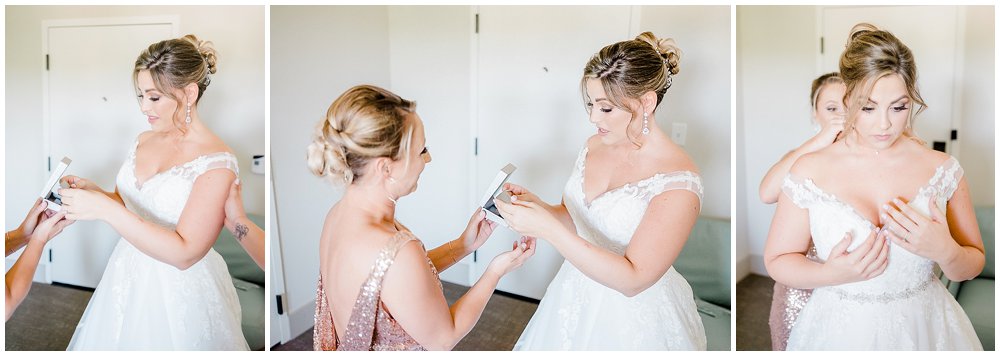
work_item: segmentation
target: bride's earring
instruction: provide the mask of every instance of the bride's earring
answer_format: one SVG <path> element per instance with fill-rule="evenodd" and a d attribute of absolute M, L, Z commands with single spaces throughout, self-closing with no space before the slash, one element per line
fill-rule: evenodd
<path fill-rule="evenodd" d="M 393 203 L 395 205 L 397 202 L 397 200 L 391 197 L 387 190 L 387 199 Z M 388 181 L 390 185 L 394 185 L 396 182 L 396 181 L 393 176 L 389 176 Z M 389 173 L 387 170 L 386 174 L 388 175 Z"/>
<path fill-rule="evenodd" d="M 644 135 L 648 135 L 650 131 L 648 125 L 649 114 L 645 111 L 643 114 L 643 125 L 642 134 Z"/>
<path fill-rule="evenodd" d="M 190 125 L 191 121 L 192 121 L 191 114 L 191 104 L 192 103 L 188 102 L 186 108 L 186 114 L 185 123 L 189 125 Z"/>

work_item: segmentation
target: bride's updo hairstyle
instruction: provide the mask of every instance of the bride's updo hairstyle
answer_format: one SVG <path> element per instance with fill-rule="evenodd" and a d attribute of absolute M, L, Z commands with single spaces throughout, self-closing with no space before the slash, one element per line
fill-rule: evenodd
<path fill-rule="evenodd" d="M 607 99 L 617 107 L 632 113 L 632 118 L 629 127 L 637 117 L 641 117 L 641 109 L 626 103 L 626 99 L 638 100 L 643 94 L 651 91 L 657 94 L 657 106 L 661 102 L 667 90 L 671 87 L 673 76 L 679 73 L 679 66 L 681 51 L 671 38 L 661 39 L 649 32 L 644 32 L 632 40 L 623 41 L 606 46 L 594 55 L 586 64 L 581 82 L 581 92 L 585 103 L 590 101 L 586 88 L 587 80 L 598 79 L 608 97 Z M 633 138 L 629 137 L 632 142 L 638 144 Z"/>
<path fill-rule="evenodd" d="M 868 23 L 859 23 L 852 28 L 846 48 L 840 58 L 839 71 L 846 87 L 844 102 L 847 109 L 846 132 L 852 131 L 857 119 L 857 113 L 867 103 L 874 85 L 880 79 L 895 74 L 902 78 L 908 95 L 913 105 L 909 113 L 909 125 L 903 130 L 903 135 L 918 140 L 913 132 L 912 123 L 915 116 L 927 108 L 916 85 L 917 79 L 917 69 L 911 50 L 891 33 Z"/>
<path fill-rule="evenodd" d="M 154 43 L 140 53 L 134 64 L 133 77 L 133 83 L 137 86 L 138 73 L 144 70 L 149 72 L 157 90 L 169 98 L 177 102 L 177 108 L 172 119 L 175 125 L 183 131 L 186 127 L 182 124 L 185 116 L 184 101 L 174 95 L 174 90 L 183 88 L 189 84 L 196 83 L 199 89 L 196 104 L 211 82 L 210 75 L 216 73 L 217 54 L 212 42 L 200 40 L 194 35 L 190 34 L 181 38 L 166 40 Z"/>
<path fill-rule="evenodd" d="M 396 160 L 409 156 L 410 145 L 416 122 L 405 118 L 415 111 L 416 104 L 382 88 L 369 85 L 359 85 L 348 90 L 337 98 L 328 109 L 325 117 L 317 126 L 313 139 L 307 149 L 307 164 L 313 174 L 331 179 L 335 184 L 349 185 L 361 178 L 365 167 L 374 158 L 385 157 Z"/>

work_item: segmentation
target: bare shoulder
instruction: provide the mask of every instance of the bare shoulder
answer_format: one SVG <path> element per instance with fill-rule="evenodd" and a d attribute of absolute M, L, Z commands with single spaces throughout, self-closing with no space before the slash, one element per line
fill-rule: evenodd
<path fill-rule="evenodd" d="M 926 146 L 915 141 L 911 141 L 907 143 L 910 152 L 914 155 L 914 159 L 933 168 L 935 168 L 941 165 L 951 157 L 951 155 L 947 153 L 934 150 L 927 147 Z"/>
<path fill-rule="evenodd" d="M 657 172 L 668 172 L 689 171 L 696 174 L 700 174 L 698 167 L 688 153 L 680 146 L 672 142 L 655 143 L 656 147 L 651 147 L 651 161 L 653 164 L 653 170 Z"/>
<path fill-rule="evenodd" d="M 217 136 L 211 133 L 209 133 L 197 139 L 192 141 L 191 149 L 193 156 L 199 156 L 223 152 L 234 154 L 233 150 L 227 145 Z"/>
<path fill-rule="evenodd" d="M 830 167 L 838 155 L 842 150 L 841 145 L 831 145 L 822 149 L 802 155 L 795 161 L 789 171 L 789 173 L 798 177 L 812 178 L 818 175 L 822 175 L 826 167 Z"/>
<path fill-rule="evenodd" d="M 588 138 L 585 144 L 585 145 L 588 150 L 588 151 L 592 151 L 599 145 L 600 141 L 600 136 L 596 134 L 594 134 Z"/>
<path fill-rule="evenodd" d="M 136 140 L 140 143 L 142 143 L 149 139 L 152 135 L 153 133 L 152 129 L 147 131 L 142 132 L 137 136 Z"/>

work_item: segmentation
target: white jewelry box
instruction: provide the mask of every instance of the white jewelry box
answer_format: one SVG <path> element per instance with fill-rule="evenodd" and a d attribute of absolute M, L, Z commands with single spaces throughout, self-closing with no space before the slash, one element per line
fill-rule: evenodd
<path fill-rule="evenodd" d="M 509 204 L 509 193 L 501 191 L 504 184 L 517 168 L 512 164 L 507 164 L 495 177 L 488 187 L 488 189 L 482 199 L 480 205 L 486 214 L 486 218 L 508 228 L 508 226 L 496 207 L 494 200 L 500 195 L 506 193 L 508 194 L 500 198 Z"/>
<path fill-rule="evenodd" d="M 57 191 L 61 186 L 59 183 L 72 161 L 68 157 L 64 157 L 53 170 L 40 195 L 42 199 L 48 202 L 46 209 L 56 212 L 61 210 L 61 197 Z"/>

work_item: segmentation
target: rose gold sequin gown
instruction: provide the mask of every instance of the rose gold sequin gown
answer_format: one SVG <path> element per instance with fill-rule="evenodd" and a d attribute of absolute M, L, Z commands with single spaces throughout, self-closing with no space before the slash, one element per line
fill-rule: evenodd
<path fill-rule="evenodd" d="M 381 251 L 374 263 L 367 279 L 363 284 L 351 313 L 348 325 L 342 334 L 335 330 L 332 314 L 324 289 L 322 273 L 320 276 L 317 289 L 314 338 L 314 349 L 318 351 L 331 350 L 354 351 L 390 351 L 397 350 L 422 351 L 426 349 L 412 338 L 394 319 L 381 300 L 382 281 L 400 248 L 411 241 L 421 242 L 410 233 L 401 231 L 394 236 Z M 428 257 L 428 264 L 435 277 L 438 273 Z"/>
<path fill-rule="evenodd" d="M 772 351 L 784 351 L 786 347 L 788 338 L 792 327 L 800 312 L 808 300 L 812 292 L 812 289 L 800 289 L 792 288 L 775 281 L 773 295 L 769 318 L 769 324 L 771 333 L 772 347 Z M 807 258 L 817 261 L 815 246 L 810 243 Z"/>

